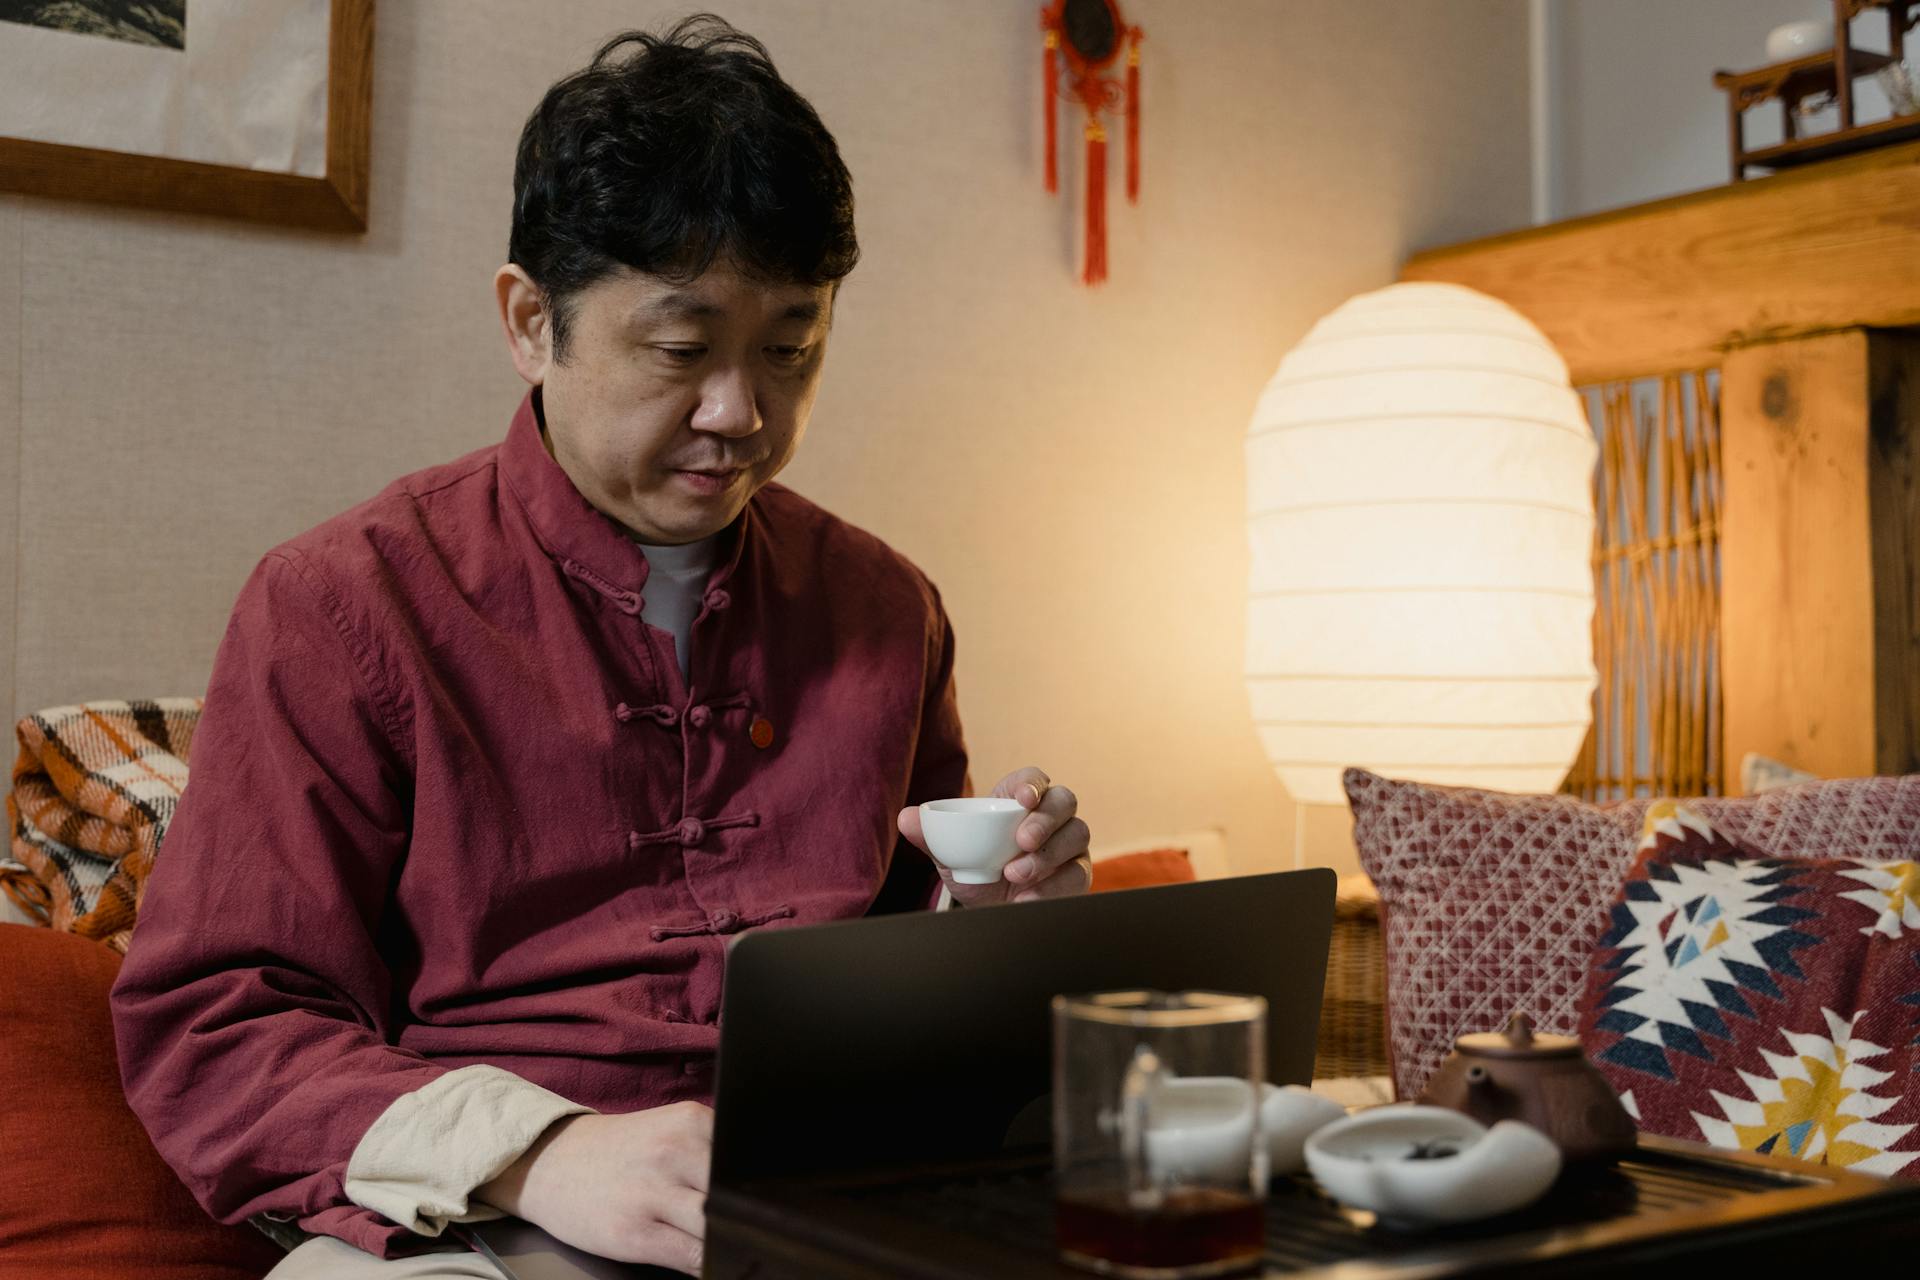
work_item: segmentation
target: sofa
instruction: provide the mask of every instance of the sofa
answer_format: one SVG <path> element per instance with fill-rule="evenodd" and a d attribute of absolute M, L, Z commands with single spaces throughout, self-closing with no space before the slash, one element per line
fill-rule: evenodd
<path fill-rule="evenodd" d="M 1353 770 L 1346 778 L 1364 876 L 1341 882 L 1324 993 L 1315 1086 L 1351 1106 L 1415 1097 L 1459 1034 L 1496 1029 L 1518 1011 L 1546 1030 L 1579 1035 L 1646 1131 L 1912 1178 L 1920 1150 L 1920 777 L 1799 782 L 1758 797 L 1588 804 L 1569 796 L 1520 796 L 1403 782 Z M 210 1223 L 158 1157 L 120 1095 L 106 997 L 120 960 L 112 944 L 132 922 L 113 915 L 112 861 L 98 858 L 61 920 L 93 932 L 79 937 L 0 895 L 0 1058 L 26 1099 L 0 1145 L 12 1195 L 0 1199 L 0 1277 L 262 1276 L 278 1249 L 248 1227 Z M 1104 891 L 1228 874 L 1222 833 L 1200 830 L 1148 842 L 1150 849 L 1096 848 L 1095 888 Z M 9 806 L 16 857 L 47 859 L 51 831 L 72 836 L 86 823 L 55 811 L 29 760 L 17 768 Z M 135 838 L 104 822 L 94 833 L 131 857 L 159 852 L 159 832 Z M 159 723 L 137 704 L 93 704 L 90 713 Z M 150 798 L 120 815 L 129 822 L 166 809 Z M 1692 983 L 1671 993 L 1648 979 L 1656 973 Z M 142 777 L 165 774 L 148 759 Z"/>

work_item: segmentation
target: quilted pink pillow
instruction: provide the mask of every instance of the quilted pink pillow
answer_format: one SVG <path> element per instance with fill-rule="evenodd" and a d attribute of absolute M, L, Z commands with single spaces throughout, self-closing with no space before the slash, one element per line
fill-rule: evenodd
<path fill-rule="evenodd" d="M 1517 795 L 1392 780 L 1355 768 L 1344 773 L 1360 860 L 1380 895 L 1387 975 L 1387 1019 L 1397 1095 L 1415 1099 L 1461 1033 L 1497 1030 L 1517 1011 L 1527 1012 L 1540 1030 L 1570 1035 L 1577 1029 L 1577 1007 L 1591 948 L 1634 855 L 1648 800 L 1597 806 L 1564 795 Z"/>
<path fill-rule="evenodd" d="M 1498 1029 L 1516 1009 L 1531 1014 L 1537 1026 L 1559 1034 L 1575 1034 L 1588 956 L 1636 852 L 1649 799 L 1592 805 L 1564 795 L 1516 795 L 1391 780 L 1357 769 L 1345 774 L 1361 862 L 1380 892 L 1387 967 L 1389 1036 L 1399 1097 L 1414 1099 L 1460 1033 Z M 1841 855 L 1866 861 L 1891 861 L 1920 854 L 1920 776 L 1815 781 L 1749 797 L 1690 800 L 1689 807 L 1714 828 L 1763 857 L 1799 858 Z"/>

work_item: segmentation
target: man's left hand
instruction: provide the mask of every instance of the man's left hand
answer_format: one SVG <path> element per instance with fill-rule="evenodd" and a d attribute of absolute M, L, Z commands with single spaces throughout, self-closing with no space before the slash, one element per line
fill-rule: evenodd
<path fill-rule="evenodd" d="M 1051 782 L 1045 771 L 1029 766 L 1005 776 L 990 794 L 1015 800 L 1030 811 L 1017 829 L 1016 839 L 1020 852 L 1007 866 L 1000 881 L 984 885 L 957 884 L 947 869 L 934 861 L 955 902 L 964 906 L 1031 901 L 1086 893 L 1092 882 L 1091 862 L 1087 854 L 1091 834 L 1086 823 L 1077 817 L 1077 799 L 1070 789 Z M 927 851 L 917 806 L 902 809 L 896 822 L 902 835 L 920 849 Z"/>

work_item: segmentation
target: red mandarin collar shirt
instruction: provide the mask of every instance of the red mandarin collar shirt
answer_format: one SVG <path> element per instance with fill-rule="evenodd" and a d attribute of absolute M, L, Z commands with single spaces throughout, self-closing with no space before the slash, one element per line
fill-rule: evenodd
<path fill-rule="evenodd" d="M 231 1221 L 266 1212 L 386 1253 L 404 1233 L 343 1195 L 344 1170 L 358 1140 L 391 1103 L 460 1065 L 494 1064 L 582 1105 L 615 1113 L 710 1096 L 724 957 L 732 935 L 928 905 L 939 883 L 925 857 L 896 838 L 901 806 L 965 791 L 966 761 L 953 687 L 953 634 L 929 580 L 885 545 L 776 484 L 762 489 L 726 536 L 691 633 L 690 676 L 682 680 L 670 633 L 647 625 L 641 598 L 648 562 L 621 527 L 589 505 L 546 451 L 530 398 L 501 444 L 401 479 L 371 500 L 267 553 L 244 586 L 218 651 L 184 794 L 152 876 L 113 1002 L 126 1093 L 163 1154 L 213 1215 Z"/>

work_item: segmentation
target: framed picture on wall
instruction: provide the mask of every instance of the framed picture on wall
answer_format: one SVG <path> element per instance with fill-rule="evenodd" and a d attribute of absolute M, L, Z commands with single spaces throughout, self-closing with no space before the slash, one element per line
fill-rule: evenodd
<path fill-rule="evenodd" d="M 313 228 L 363 232 L 366 228 L 374 0 L 0 0 L 0 190 L 218 215 Z"/>

